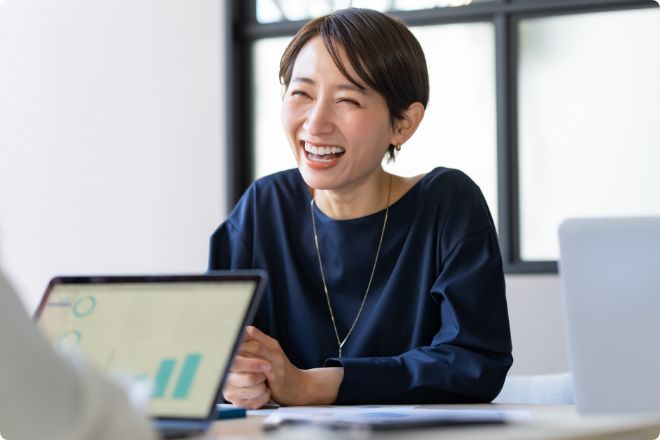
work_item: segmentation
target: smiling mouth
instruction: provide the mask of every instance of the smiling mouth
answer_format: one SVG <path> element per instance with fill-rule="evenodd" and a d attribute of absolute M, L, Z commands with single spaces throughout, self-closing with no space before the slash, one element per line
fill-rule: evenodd
<path fill-rule="evenodd" d="M 338 146 L 315 145 L 308 142 L 302 141 L 300 143 L 306 157 L 311 161 L 330 164 L 335 161 L 343 155 L 345 154 L 345 149 Z"/>

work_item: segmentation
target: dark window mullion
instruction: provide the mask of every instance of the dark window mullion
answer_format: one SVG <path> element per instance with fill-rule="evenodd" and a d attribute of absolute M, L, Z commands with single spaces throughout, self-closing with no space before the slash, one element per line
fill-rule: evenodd
<path fill-rule="evenodd" d="M 516 43 L 509 14 L 499 13 L 494 16 L 495 41 L 496 107 L 497 143 L 498 215 L 498 229 L 500 245 L 505 267 L 507 272 L 511 263 L 516 261 L 518 241 L 516 235 L 518 231 L 516 219 L 518 209 L 516 139 L 515 121 L 516 117 L 515 101 L 516 103 L 515 57 Z"/>
<path fill-rule="evenodd" d="M 555 13 L 566 14 L 578 12 L 594 12 L 606 10 L 619 10 L 631 8 L 650 7 L 657 7 L 657 3 L 653 0 L 508 0 L 511 9 L 508 11 L 516 14 L 523 13 L 536 13 L 551 14 Z"/>
<path fill-rule="evenodd" d="M 245 26 L 256 22 L 256 0 L 234 0 L 227 3 L 232 3 L 231 20 L 231 34 L 232 41 L 228 43 L 229 52 L 228 57 L 231 66 L 228 72 L 230 86 L 227 90 L 229 105 L 226 112 L 228 133 L 227 140 L 227 147 L 226 178 L 228 189 L 228 212 L 230 211 L 253 179 L 254 157 L 253 120 L 253 97 L 252 76 L 253 72 L 252 53 L 252 42 L 244 33 Z"/>

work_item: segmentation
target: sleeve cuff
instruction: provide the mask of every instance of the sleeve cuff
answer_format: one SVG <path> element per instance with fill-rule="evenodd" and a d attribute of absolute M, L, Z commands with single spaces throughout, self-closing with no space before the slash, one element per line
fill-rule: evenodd
<path fill-rule="evenodd" d="M 325 361 L 324 367 L 342 367 L 344 371 L 343 379 L 338 392 L 336 404 L 388 403 L 404 394 L 406 386 L 405 384 L 409 382 L 400 361 L 397 357 L 380 358 L 330 358 Z"/>

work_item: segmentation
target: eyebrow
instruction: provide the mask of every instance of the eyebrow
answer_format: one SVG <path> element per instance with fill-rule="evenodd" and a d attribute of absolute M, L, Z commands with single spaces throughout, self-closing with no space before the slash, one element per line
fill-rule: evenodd
<path fill-rule="evenodd" d="M 358 86 L 354 84 L 350 83 L 344 83 L 337 86 L 336 88 L 340 90 L 347 90 L 354 91 L 366 96 L 370 94 L 364 86 Z M 316 85 L 315 81 L 308 77 L 298 76 L 293 78 L 292 78 L 291 82 L 300 82 L 305 83 L 311 85 Z"/>

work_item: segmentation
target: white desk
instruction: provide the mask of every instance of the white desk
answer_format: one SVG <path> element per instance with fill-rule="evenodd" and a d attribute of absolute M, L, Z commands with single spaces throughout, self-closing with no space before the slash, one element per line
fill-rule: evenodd
<path fill-rule="evenodd" d="M 478 440 L 581 439 L 608 439 L 645 440 L 656 439 L 660 431 L 660 414 L 653 416 L 602 416 L 578 417 L 573 406 L 525 405 L 495 404 L 491 405 L 427 405 L 433 408 L 467 408 L 518 409 L 531 411 L 531 417 L 528 421 L 499 425 L 464 427 L 444 427 L 371 433 L 365 432 L 336 431 L 304 426 L 286 427 L 264 433 L 260 426 L 264 416 L 249 416 L 244 419 L 224 420 L 215 423 L 204 439 L 258 440 L 262 439 L 275 440 L 319 440 L 342 439 L 353 440 L 380 439 L 431 440 L 447 439 L 466 440 Z"/>

